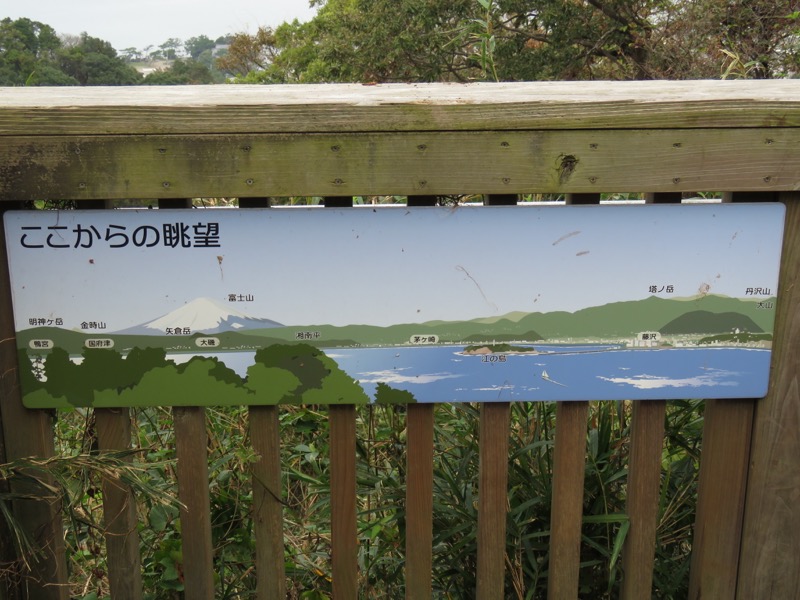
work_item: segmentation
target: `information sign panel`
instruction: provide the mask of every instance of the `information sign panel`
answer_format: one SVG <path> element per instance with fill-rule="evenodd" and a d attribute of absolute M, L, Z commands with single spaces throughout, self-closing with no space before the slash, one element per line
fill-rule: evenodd
<path fill-rule="evenodd" d="M 23 396 L 28 407 L 275 404 L 280 403 L 378 403 L 760 397 L 766 393 L 777 291 L 784 209 L 781 204 L 704 204 L 700 205 L 542 206 L 431 208 L 307 208 L 8 212 L 5 218 Z"/>

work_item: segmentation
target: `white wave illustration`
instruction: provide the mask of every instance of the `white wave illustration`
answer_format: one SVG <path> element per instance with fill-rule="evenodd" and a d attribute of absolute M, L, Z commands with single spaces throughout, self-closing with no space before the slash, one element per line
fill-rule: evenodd
<path fill-rule="evenodd" d="M 648 390 L 672 387 L 678 388 L 685 387 L 724 386 L 735 386 L 739 384 L 732 381 L 722 381 L 723 378 L 730 375 L 736 375 L 736 373 L 722 370 L 715 370 L 714 372 L 694 377 L 684 378 L 673 378 L 643 374 L 630 377 L 608 377 L 598 376 L 599 379 L 613 383 L 629 385 L 638 389 Z"/>
<path fill-rule="evenodd" d="M 459 378 L 463 375 L 448 373 L 437 373 L 414 375 L 403 375 L 397 371 L 408 369 L 399 369 L 397 370 L 388 370 L 359 373 L 359 383 L 407 383 L 426 384 L 445 379 Z"/>
<path fill-rule="evenodd" d="M 497 391 L 510 390 L 514 390 L 516 386 L 509 384 L 505 384 L 503 385 L 497 385 L 488 387 L 474 388 L 473 387 L 473 391 L 485 391 L 490 392 Z"/>

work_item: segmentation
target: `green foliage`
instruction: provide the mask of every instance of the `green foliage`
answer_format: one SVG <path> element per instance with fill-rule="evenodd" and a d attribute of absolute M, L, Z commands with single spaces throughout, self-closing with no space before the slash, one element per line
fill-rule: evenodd
<path fill-rule="evenodd" d="M 78 407 L 157 406 L 227 406 L 288 403 L 327 404 L 347 403 L 364 404 L 370 402 L 360 385 L 319 349 L 308 344 L 288 343 L 273 343 L 258 350 L 244 380 L 217 357 L 193 356 L 188 362 L 177 364 L 167 360 L 164 348 L 133 348 L 125 359 L 114 349 L 84 349 L 81 361 L 73 361 L 67 351 L 59 346 L 46 355 L 29 358 L 26 351 L 20 351 L 21 365 L 30 364 L 31 369 L 24 369 L 25 394 L 24 401 L 30 407 L 50 406 L 68 409 Z"/>
<path fill-rule="evenodd" d="M 139 83 L 141 79 L 140 74 L 117 55 L 110 43 L 100 39 L 89 36 L 84 33 L 77 44 L 69 47 L 63 47 L 57 54 L 57 64 L 60 70 L 76 80 L 79 85 L 130 85 Z"/>
<path fill-rule="evenodd" d="M 216 42 L 204 35 L 190 38 L 184 42 L 184 47 L 192 59 L 197 59 L 204 52 L 212 49 L 216 46 Z"/>
<path fill-rule="evenodd" d="M 256 35 L 238 34 L 231 48 L 228 71 L 243 83 L 447 81 L 504 80 L 704 78 L 715 77 L 785 77 L 797 72 L 800 62 L 800 39 L 797 28 L 796 5 L 790 0 L 759 2 L 711 0 L 684 3 L 676 0 L 612 0 L 568 3 L 558 0 L 459 0 L 451 2 L 431 2 L 427 0 L 321 0 L 317 14 L 309 23 L 285 23 L 274 30 L 262 29 Z"/>
<path fill-rule="evenodd" d="M 92 454 L 95 445 L 92 412 L 76 411 L 62 414 L 57 424 L 57 452 L 67 458 L 57 462 L 63 475 L 47 480 L 47 494 L 66 494 L 67 540 L 77 598 L 92 593 L 107 597 L 101 517 L 100 475 L 108 468 L 121 468 L 137 490 L 145 598 L 172 599 L 182 593 L 182 551 L 178 505 L 171 498 L 177 497 L 171 410 L 158 408 L 133 410 L 136 427 L 133 454 L 119 455 L 122 460 L 134 459 L 129 471 L 111 456 Z M 396 405 L 359 407 L 357 415 L 357 479 L 360 588 L 364 597 L 403 597 L 406 520 L 405 407 Z M 330 445 L 327 414 L 309 406 L 285 406 L 280 411 L 285 557 L 290 598 L 330 598 Z M 548 579 L 555 403 L 514 403 L 511 408 L 505 598 L 545 598 Z M 468 404 L 437 405 L 434 455 L 433 596 L 456 599 L 474 597 L 477 537 L 479 407 Z M 618 598 L 621 575 L 620 551 L 629 526 L 625 513 L 627 472 L 632 404 L 620 402 L 592 402 L 588 424 L 581 555 L 580 597 Z M 207 409 L 209 485 L 217 597 L 252 598 L 255 588 L 252 558 L 254 550 L 250 465 L 255 458 L 249 440 L 247 408 Z M 680 598 L 688 595 L 688 567 L 694 518 L 703 403 L 677 400 L 668 405 L 662 461 L 662 478 L 653 598 Z M 212 361 L 197 361 L 191 368 L 213 371 Z M 0 479 L 14 474 L 0 466 Z M 276 355 L 272 363 L 290 360 Z"/>
<path fill-rule="evenodd" d="M 175 59 L 167 69 L 154 71 L 145 76 L 143 83 L 147 85 L 190 85 L 209 84 L 217 82 L 214 74 L 209 67 L 198 60 L 192 59 Z"/>
<path fill-rule="evenodd" d="M 127 85 L 139 83 L 141 76 L 122 60 L 108 42 L 82 34 L 76 44 L 65 45 L 50 26 L 24 18 L 13 21 L 8 17 L 0 22 L 0 85 L 18 86 L 27 85 Z"/>
<path fill-rule="evenodd" d="M 416 403 L 417 401 L 411 392 L 394 388 L 380 381 L 377 385 L 375 402 L 378 404 L 383 405 L 389 405 L 393 404 L 398 405 L 406 405 L 412 403 Z"/>

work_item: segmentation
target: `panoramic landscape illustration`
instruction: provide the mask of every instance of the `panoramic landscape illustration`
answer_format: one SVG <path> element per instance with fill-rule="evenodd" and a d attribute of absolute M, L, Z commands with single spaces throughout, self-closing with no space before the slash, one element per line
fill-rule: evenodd
<path fill-rule="evenodd" d="M 552 206 L 322 209 L 318 208 L 8 212 L 5 219 L 24 403 L 39 408 L 206 405 L 461 402 L 761 397 L 767 392 L 783 223 L 783 205 L 691 205 Z"/>

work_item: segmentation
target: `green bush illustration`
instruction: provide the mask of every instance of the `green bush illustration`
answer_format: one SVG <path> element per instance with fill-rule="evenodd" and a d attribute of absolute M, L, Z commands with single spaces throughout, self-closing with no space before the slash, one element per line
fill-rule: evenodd
<path fill-rule="evenodd" d="M 179 365 L 169 360 L 163 348 L 133 348 L 126 357 L 112 349 L 85 349 L 81 361 L 74 361 L 66 350 L 57 347 L 44 358 L 43 372 L 46 381 L 39 381 L 31 369 L 23 369 L 25 402 L 28 407 L 54 406 L 64 409 L 79 407 L 264 405 L 285 403 L 334 404 L 338 403 L 365 404 L 370 400 L 361 387 L 321 350 L 310 345 L 286 343 L 268 346 L 257 351 L 245 377 L 241 377 L 220 358 L 198 355 Z M 20 350 L 20 364 L 31 363 L 26 351 Z"/>

